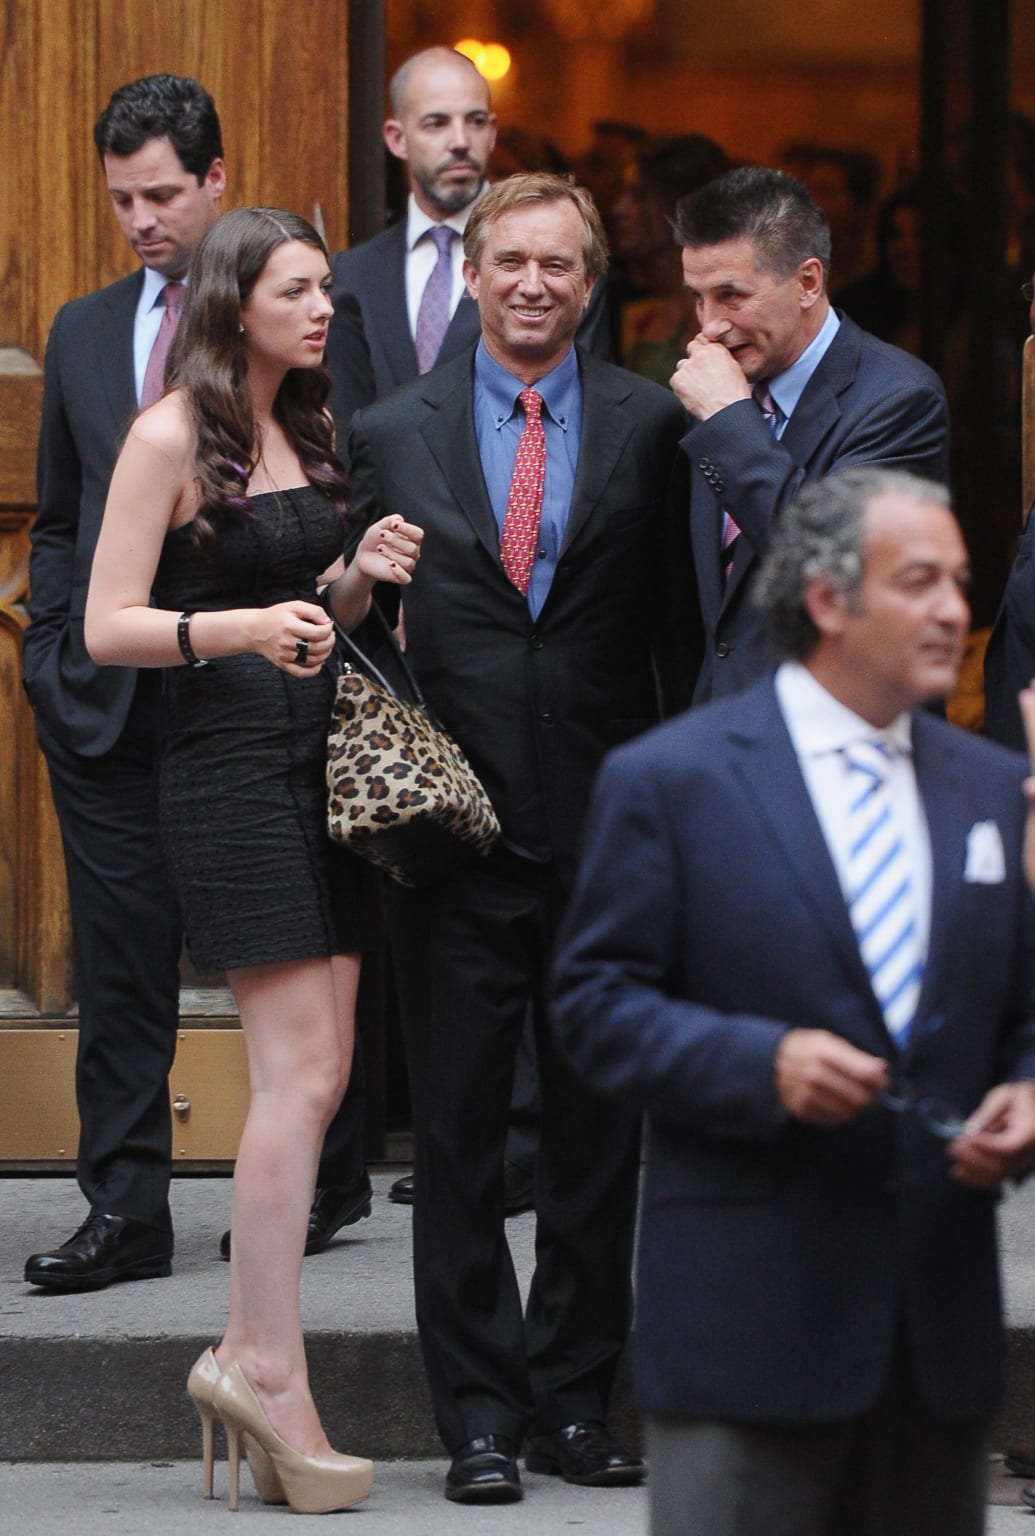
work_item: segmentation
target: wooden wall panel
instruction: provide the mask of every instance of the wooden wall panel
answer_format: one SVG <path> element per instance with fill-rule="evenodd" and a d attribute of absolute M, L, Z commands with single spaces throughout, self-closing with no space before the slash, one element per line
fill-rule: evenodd
<path fill-rule="evenodd" d="M 21 1042 L 50 1068 L 29 1071 L 47 1106 L 64 1116 L 59 1144 L 5 1146 L 0 1157 L 48 1161 L 73 1155 L 75 1136 L 69 1121 L 74 1010 L 64 866 L 47 780 L 21 684 L 22 636 L 27 619 L 29 534 L 35 509 L 34 465 L 41 384 L 39 369 L 52 316 L 61 304 L 133 270 L 136 261 L 113 216 L 92 139 L 92 124 L 116 87 L 138 76 L 162 71 L 195 76 L 213 93 L 222 120 L 228 175 L 227 208 L 254 202 L 278 203 L 311 216 L 314 202 L 322 204 L 329 240 L 342 245 L 347 224 L 348 0 L 312 0 L 293 8 L 278 0 L 0 0 L 0 132 L 5 152 L 0 213 L 0 1043 Z M 187 994 L 180 998 L 186 1056 L 216 1052 L 221 1066 L 212 1079 L 245 1088 L 240 1036 L 228 1028 L 232 1004 L 198 1008 Z M 203 1092 L 180 1094 L 195 1100 L 193 1133 L 177 1150 L 180 1158 L 226 1159 L 237 1139 L 203 1103 Z"/>

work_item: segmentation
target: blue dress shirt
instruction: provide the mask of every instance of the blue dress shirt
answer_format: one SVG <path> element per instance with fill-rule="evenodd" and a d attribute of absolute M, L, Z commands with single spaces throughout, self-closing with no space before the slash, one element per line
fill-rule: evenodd
<path fill-rule="evenodd" d="M 528 606 L 533 619 L 538 617 L 550 587 L 562 545 L 573 493 L 581 433 L 581 382 L 575 348 L 534 386 L 543 399 L 542 419 L 546 444 L 546 466 L 538 548 L 527 595 Z M 475 352 L 473 401 L 475 429 L 483 472 L 498 530 L 502 530 L 519 440 L 525 424 L 524 412 L 517 399 L 526 386 L 493 359 L 481 340 Z"/>

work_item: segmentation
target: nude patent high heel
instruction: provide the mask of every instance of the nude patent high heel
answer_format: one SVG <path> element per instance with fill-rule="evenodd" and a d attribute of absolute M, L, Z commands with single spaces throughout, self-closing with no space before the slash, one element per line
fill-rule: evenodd
<path fill-rule="evenodd" d="M 268 1455 L 291 1509 L 299 1513 L 323 1513 L 346 1508 L 368 1497 L 373 1484 L 374 1466 L 369 1460 L 332 1452 L 322 1457 L 307 1457 L 289 1447 L 274 1430 L 240 1367 L 235 1362 L 220 1378 L 214 1390 L 213 1407 L 223 1421 L 227 1433 L 230 1480 L 230 1510 L 239 1508 L 239 1471 L 241 1438 L 249 1438 Z"/>
<path fill-rule="evenodd" d="M 202 1428 L 203 1472 L 203 1494 L 206 1499 L 213 1499 L 214 1471 L 214 1424 L 216 1416 L 213 1401 L 215 1386 L 223 1372 L 210 1346 L 195 1361 L 187 1380 L 187 1391 L 198 1413 Z M 244 1449 L 259 1497 L 266 1504 L 285 1504 L 286 1500 L 275 1469 L 267 1454 L 249 1437 L 245 1437 Z"/>

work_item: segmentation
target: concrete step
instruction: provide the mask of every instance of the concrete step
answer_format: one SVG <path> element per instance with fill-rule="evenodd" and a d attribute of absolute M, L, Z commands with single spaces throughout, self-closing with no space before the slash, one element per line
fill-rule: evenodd
<path fill-rule="evenodd" d="M 171 1196 L 177 1245 L 171 1278 L 116 1284 L 100 1292 L 64 1295 L 26 1286 L 21 1275 L 27 1254 L 56 1245 L 69 1237 L 86 1214 L 75 1181 L 65 1178 L 0 1178 L 0 1397 L 0 1460 L 179 1459 L 199 1455 L 198 1422 L 183 1388 L 190 1365 L 203 1348 L 219 1337 L 226 1312 L 229 1267 L 218 1258 L 218 1237 L 229 1224 L 230 1180 L 175 1178 Z M 304 1260 L 301 1298 L 313 1392 L 333 1442 L 376 1459 L 438 1457 L 443 1453 L 433 1422 L 415 1328 L 411 1273 L 410 1210 L 387 1201 L 388 1187 L 404 1168 L 373 1173 L 373 1216 L 343 1230 L 325 1252 Z M 528 1212 L 507 1221 L 508 1237 L 523 1290 L 532 1271 L 534 1219 Z M 639 1425 L 626 1388 L 616 1402 L 615 1430 L 637 1441 Z"/>
<path fill-rule="evenodd" d="M 218 1257 L 218 1238 L 229 1222 L 230 1180 L 178 1177 L 171 1193 L 177 1244 L 173 1275 L 168 1279 L 120 1284 L 96 1293 L 61 1295 L 26 1287 L 21 1274 L 26 1255 L 67 1239 L 85 1214 L 74 1179 L 7 1177 L 0 1182 L 0 1461 L 183 1460 L 200 1454 L 196 1419 L 183 1387 L 192 1359 L 219 1336 L 226 1309 L 228 1268 Z M 344 1230 L 325 1253 L 304 1261 L 302 1307 L 314 1394 L 333 1442 L 378 1460 L 440 1458 L 415 1330 L 410 1265 L 410 1211 L 386 1200 L 398 1168 L 373 1173 L 375 1197 L 372 1218 Z M 1035 1182 L 1003 1201 L 1001 1221 L 1011 1365 L 1010 1396 L 996 1435 L 996 1446 L 1035 1435 L 1035 1186 Z M 534 1217 L 526 1214 L 507 1221 L 508 1238 L 523 1288 L 531 1272 Z M 632 1444 L 639 1443 L 638 1421 L 627 1387 L 620 1387 L 612 1427 Z"/>

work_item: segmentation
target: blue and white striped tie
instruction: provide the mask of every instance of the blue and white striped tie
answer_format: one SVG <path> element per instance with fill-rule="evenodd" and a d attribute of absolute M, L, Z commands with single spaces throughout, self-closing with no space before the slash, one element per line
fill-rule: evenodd
<path fill-rule="evenodd" d="M 898 1044 L 904 1042 L 918 1005 L 923 969 L 917 936 L 915 902 L 906 849 L 895 816 L 886 780 L 895 753 L 886 743 L 876 740 L 861 740 L 846 748 L 844 756 L 851 772 L 849 818 L 849 908 L 860 951 L 889 1031 Z"/>

